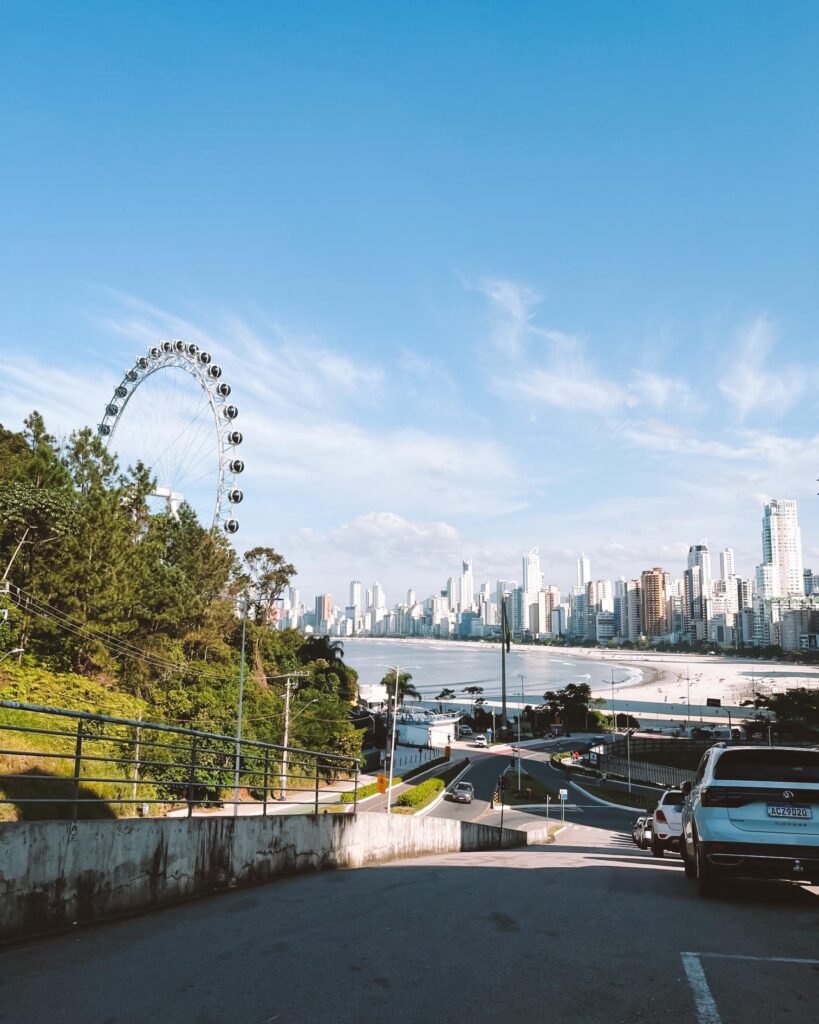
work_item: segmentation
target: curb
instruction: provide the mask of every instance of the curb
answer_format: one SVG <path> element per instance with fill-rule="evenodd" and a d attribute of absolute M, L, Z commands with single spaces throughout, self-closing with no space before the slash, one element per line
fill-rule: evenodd
<path fill-rule="evenodd" d="M 627 810 L 636 814 L 640 814 L 640 809 L 635 807 L 612 802 L 599 797 L 595 796 L 576 783 L 571 784 L 587 798 L 599 804 L 610 807 L 620 809 Z"/>
<path fill-rule="evenodd" d="M 451 781 L 442 791 L 436 799 L 426 807 L 417 812 L 414 816 L 419 817 L 424 816 L 443 801 L 450 787 L 455 785 L 466 772 L 472 767 L 472 763 L 467 763 L 459 774 L 454 777 Z"/>

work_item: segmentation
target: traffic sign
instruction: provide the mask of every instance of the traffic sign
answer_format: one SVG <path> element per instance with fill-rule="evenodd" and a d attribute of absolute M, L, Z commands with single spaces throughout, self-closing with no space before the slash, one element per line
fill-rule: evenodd
<path fill-rule="evenodd" d="M 561 801 L 566 801 L 568 798 L 568 790 L 563 788 L 559 789 L 559 797 Z"/>

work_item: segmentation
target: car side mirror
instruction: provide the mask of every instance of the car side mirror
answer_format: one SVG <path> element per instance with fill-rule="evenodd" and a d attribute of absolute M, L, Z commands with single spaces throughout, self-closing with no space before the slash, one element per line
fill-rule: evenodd
<path fill-rule="evenodd" d="M 692 787 L 692 781 L 684 781 L 681 787 L 681 792 L 683 797 L 687 797 L 691 793 Z"/>

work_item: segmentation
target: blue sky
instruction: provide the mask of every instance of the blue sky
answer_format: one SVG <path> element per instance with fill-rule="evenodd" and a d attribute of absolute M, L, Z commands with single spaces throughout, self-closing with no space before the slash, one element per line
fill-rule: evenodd
<path fill-rule="evenodd" d="M 679 573 L 688 544 L 734 545 L 743 574 L 759 560 L 761 504 L 769 495 L 799 499 L 806 562 L 819 570 L 817 518 L 817 215 L 819 7 L 811 3 L 299 3 L 6 3 L 0 12 L 0 204 L 0 423 L 15 428 L 36 407 L 58 434 L 95 421 L 123 370 L 154 339 L 180 335 L 210 347 L 234 388 L 247 466 L 238 548 L 270 542 L 296 563 L 304 596 L 327 589 L 343 604 L 349 578 L 380 579 L 393 602 L 410 586 L 426 595 L 471 556 L 478 579 L 518 578 L 522 550 L 539 543 L 547 581 L 569 586 L 580 550 L 590 553 L 594 577 L 632 575 L 656 563 Z"/>

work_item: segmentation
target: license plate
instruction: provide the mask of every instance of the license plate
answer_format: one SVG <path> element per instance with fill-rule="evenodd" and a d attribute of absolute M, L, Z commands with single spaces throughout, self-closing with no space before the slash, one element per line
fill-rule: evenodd
<path fill-rule="evenodd" d="M 812 810 L 810 806 L 804 805 L 791 805 L 767 804 L 767 813 L 769 817 L 784 819 L 812 819 Z"/>

